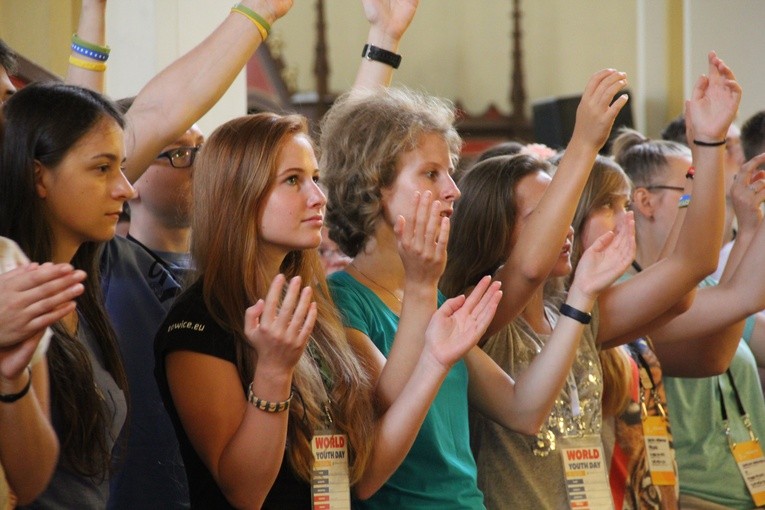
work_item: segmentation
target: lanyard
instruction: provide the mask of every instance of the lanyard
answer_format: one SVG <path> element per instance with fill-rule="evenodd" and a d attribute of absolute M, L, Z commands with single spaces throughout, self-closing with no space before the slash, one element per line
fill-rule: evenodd
<path fill-rule="evenodd" d="M 639 365 L 639 370 L 640 398 L 641 412 L 643 416 L 648 416 L 648 411 L 645 396 L 643 389 L 648 388 L 653 398 L 654 405 L 660 416 L 666 418 L 667 414 L 664 405 L 660 397 L 656 383 L 653 378 L 650 366 L 643 355 L 637 340 L 627 345 L 633 358 Z M 645 337 L 646 343 L 651 347 L 651 343 L 649 338 Z"/>
<path fill-rule="evenodd" d="M 334 423 L 331 413 L 331 408 L 332 402 L 329 393 L 333 383 L 332 376 L 329 367 L 324 359 L 317 351 L 314 338 L 311 335 L 307 348 L 309 353 L 320 373 L 322 382 L 323 396 L 322 405 L 325 416 L 325 425 L 330 429 Z"/>
<path fill-rule="evenodd" d="M 741 398 L 730 369 L 726 369 L 726 373 L 735 397 L 738 411 L 740 417 L 749 434 L 750 440 L 756 441 L 757 439 L 753 431 L 751 421 L 743 405 Z M 724 397 L 721 379 L 722 376 L 718 376 L 718 384 L 720 400 L 721 413 L 726 436 L 730 445 L 735 447 L 735 443 L 732 438 L 730 425 Z"/>

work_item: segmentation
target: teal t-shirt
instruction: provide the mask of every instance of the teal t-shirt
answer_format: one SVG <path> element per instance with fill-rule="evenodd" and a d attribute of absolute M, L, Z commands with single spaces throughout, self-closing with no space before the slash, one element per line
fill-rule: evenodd
<path fill-rule="evenodd" d="M 733 457 L 724 431 L 720 400 L 721 388 L 731 428 L 732 439 L 738 442 L 748 440 L 749 436 L 739 413 L 734 393 L 727 375 L 723 375 L 704 378 L 681 378 L 665 377 L 664 381 L 677 457 L 681 493 L 697 497 L 734 509 L 750 509 L 755 507 Z M 755 435 L 761 440 L 765 438 L 765 407 L 755 359 L 747 343 L 742 340 L 729 367 L 745 410 L 750 417 Z M 716 284 L 714 280 L 706 279 L 699 287 L 703 287 Z"/>
<path fill-rule="evenodd" d="M 468 377 L 465 361 L 460 361 L 450 370 L 433 403 L 410 451 L 401 465 L 382 488 L 367 501 L 354 501 L 354 509 L 484 509 L 483 496 L 478 488 L 476 466 L 469 444 L 468 405 L 467 395 Z M 398 324 L 398 318 L 376 295 L 345 272 L 337 272 L 329 277 L 330 290 L 346 327 L 358 330 L 368 336 L 386 357 L 390 351 Z M 439 293 L 439 306 L 445 298 Z"/>

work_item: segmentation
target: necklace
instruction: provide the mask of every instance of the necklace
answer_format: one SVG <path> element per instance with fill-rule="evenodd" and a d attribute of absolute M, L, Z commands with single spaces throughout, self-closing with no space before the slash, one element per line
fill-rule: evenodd
<path fill-rule="evenodd" d="M 385 287 L 381 285 L 373 279 L 358 268 L 355 264 L 355 262 L 351 262 L 350 265 L 359 273 L 376 286 L 386 292 L 394 298 L 400 304 L 402 304 L 402 300 L 392 292 Z"/>

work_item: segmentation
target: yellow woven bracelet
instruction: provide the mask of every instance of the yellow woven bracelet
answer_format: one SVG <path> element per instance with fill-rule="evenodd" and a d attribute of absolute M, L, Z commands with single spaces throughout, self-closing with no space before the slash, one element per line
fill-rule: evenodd
<path fill-rule="evenodd" d="M 252 10 L 240 4 L 237 4 L 231 8 L 231 12 L 236 12 L 248 18 L 255 26 L 258 30 L 261 36 L 263 41 L 265 41 L 269 34 L 270 26 L 266 20 Z"/>
<path fill-rule="evenodd" d="M 80 68 L 97 72 L 103 72 L 107 69 L 107 65 L 102 62 L 93 62 L 80 59 L 70 55 L 69 59 L 69 63 L 75 66 Z"/>

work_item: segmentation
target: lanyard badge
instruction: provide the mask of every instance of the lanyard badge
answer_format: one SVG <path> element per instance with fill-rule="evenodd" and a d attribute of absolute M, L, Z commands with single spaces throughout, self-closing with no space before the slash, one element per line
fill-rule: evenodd
<path fill-rule="evenodd" d="M 752 498 L 757 507 L 765 505 L 765 458 L 759 440 L 754 432 L 751 421 L 745 409 L 729 368 L 726 373 L 735 397 L 738 410 L 744 425 L 748 431 L 749 439 L 742 442 L 734 442 L 724 398 L 722 384 L 719 375 L 718 382 L 720 393 L 720 400 L 724 431 L 731 451 Z"/>
<path fill-rule="evenodd" d="M 573 510 L 595 509 L 604 510 L 613 510 L 614 506 L 606 469 L 606 461 L 600 436 L 586 435 L 588 436 L 563 438 L 558 440 L 563 464 L 569 508 Z"/>
<path fill-rule="evenodd" d="M 328 401 L 324 405 L 326 427 L 314 434 L 311 440 L 312 453 L 314 457 L 311 480 L 312 510 L 351 510 L 350 494 L 348 451 L 348 440 L 347 435 L 337 432 L 334 426 Z"/>
<path fill-rule="evenodd" d="M 640 381 L 640 402 L 645 450 L 647 461 L 652 483 L 657 486 L 673 486 L 677 484 L 677 479 L 675 467 L 675 457 L 668 426 L 668 419 L 657 389 L 650 373 L 650 369 L 642 356 L 638 353 L 640 363 L 639 367 Z M 649 415 L 645 390 L 650 391 L 657 413 L 656 415 Z"/>

